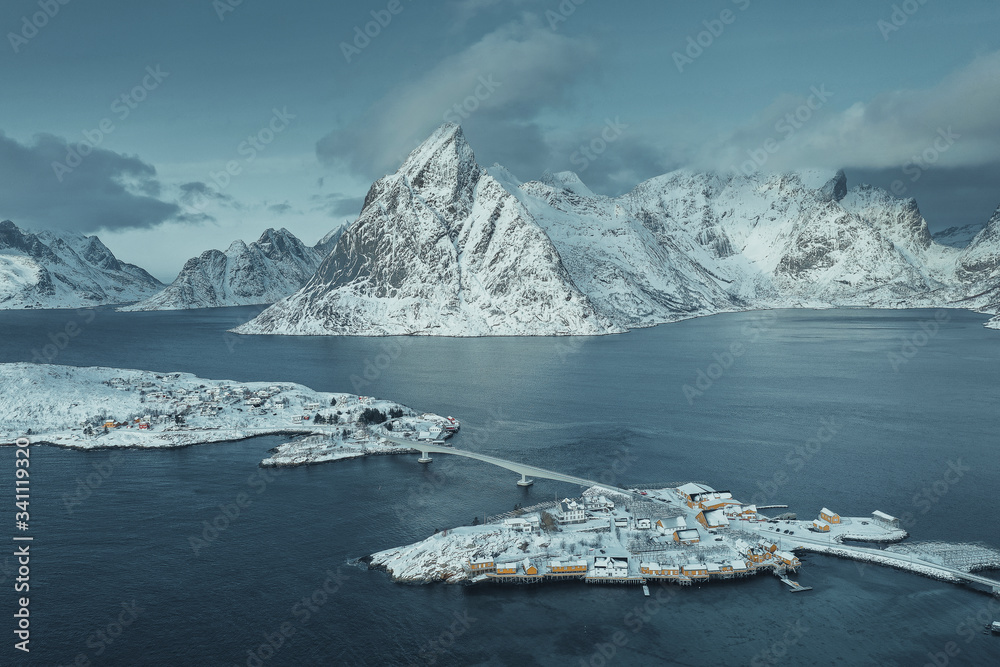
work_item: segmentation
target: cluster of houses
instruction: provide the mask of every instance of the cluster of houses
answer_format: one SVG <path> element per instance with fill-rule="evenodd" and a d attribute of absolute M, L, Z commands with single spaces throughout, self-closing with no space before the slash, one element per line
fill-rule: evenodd
<path fill-rule="evenodd" d="M 707 562 L 690 562 L 686 563 L 646 561 L 639 564 L 639 577 L 644 578 L 663 578 L 676 580 L 680 583 L 717 578 L 730 578 L 749 575 L 759 568 L 777 568 L 781 570 L 795 570 L 802 564 L 794 554 L 780 550 L 776 544 L 763 540 L 754 544 L 738 539 L 733 547 L 739 557 L 718 559 Z M 516 562 L 497 563 L 492 559 L 486 558 L 469 561 L 465 567 L 470 574 L 494 577 L 525 577 L 534 578 L 542 576 L 560 577 L 567 576 L 583 577 L 589 580 L 610 579 L 621 580 L 637 577 L 630 574 L 629 557 L 597 556 L 591 560 L 580 558 L 571 560 L 557 559 L 548 561 L 546 572 L 540 573 L 538 566 L 528 558 Z"/>
<path fill-rule="evenodd" d="M 276 415 L 290 405 L 288 397 L 278 397 L 287 387 L 272 385 L 264 389 L 252 390 L 245 386 L 233 385 L 202 387 L 190 390 L 182 387 L 165 387 L 158 383 L 116 377 L 106 381 L 109 386 L 123 390 L 138 390 L 142 392 L 141 401 L 149 405 L 151 410 L 162 414 L 155 416 L 147 416 L 129 421 L 120 422 L 113 419 L 107 419 L 98 427 L 113 428 L 134 427 L 149 429 L 154 422 L 173 423 L 178 416 L 194 414 L 204 417 L 216 417 L 225 410 L 225 406 L 236 406 L 240 404 L 250 409 L 251 414 L 260 415 L 271 413 Z M 293 423 L 301 423 L 310 419 L 309 414 L 313 414 L 323 406 L 314 401 L 303 404 L 303 413 L 290 416 Z M 360 397 L 360 403 L 372 403 L 375 399 L 371 397 Z M 166 380 L 179 379 L 175 376 L 166 376 Z"/>
<path fill-rule="evenodd" d="M 829 533 L 831 529 L 831 525 L 837 525 L 841 524 L 841 517 L 836 513 L 824 507 L 821 510 L 818 518 L 813 520 L 810 529 L 817 532 Z"/>
<path fill-rule="evenodd" d="M 823 533 L 829 533 L 834 526 L 845 525 L 849 524 L 851 519 L 843 520 L 840 515 L 825 507 L 821 509 L 818 519 L 814 519 L 809 527 L 813 531 Z M 872 513 L 872 522 L 881 527 L 890 530 L 900 530 L 900 521 L 898 518 L 877 510 Z"/>
<path fill-rule="evenodd" d="M 740 503 L 729 491 L 718 491 L 700 483 L 689 483 L 670 489 L 656 489 L 648 499 L 646 492 L 634 489 L 624 508 L 617 508 L 596 486 L 579 499 L 563 498 L 551 512 L 562 529 L 571 532 L 603 532 L 610 529 L 613 534 L 591 543 L 595 546 L 610 547 L 611 556 L 603 549 L 588 556 L 562 554 L 545 557 L 543 564 L 537 564 L 529 558 L 509 563 L 496 563 L 491 559 L 467 561 L 466 570 L 478 580 L 489 578 L 518 582 L 533 582 L 548 578 L 579 578 L 591 583 L 634 583 L 659 578 L 686 585 L 694 582 L 745 576 L 764 570 L 772 570 L 784 578 L 786 571 L 795 571 L 802 564 L 794 554 L 781 548 L 783 539 L 756 536 L 762 529 L 779 529 L 767 524 L 776 521 L 758 513 L 757 505 Z M 828 534 L 834 527 L 853 523 L 824 506 L 815 521 L 796 524 Z M 537 514 L 504 519 L 505 526 L 517 532 L 541 534 L 542 526 Z M 899 530 L 899 519 L 880 511 L 872 513 L 872 525 L 862 534 L 877 533 L 879 528 Z M 649 532 L 623 535 L 621 530 Z"/>

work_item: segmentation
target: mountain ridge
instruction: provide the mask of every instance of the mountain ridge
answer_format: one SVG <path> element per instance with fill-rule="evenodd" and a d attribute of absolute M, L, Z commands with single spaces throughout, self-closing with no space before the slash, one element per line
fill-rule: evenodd
<path fill-rule="evenodd" d="M 314 273 L 336 240 L 326 238 L 311 248 L 286 229 L 267 228 L 257 240 L 248 244 L 239 239 L 232 242 L 225 251 L 214 249 L 203 251 L 199 256 L 188 259 L 175 280 L 161 291 L 137 303 L 122 307 L 120 311 L 174 310 L 273 303 L 301 288 Z"/>
<path fill-rule="evenodd" d="M 10 220 L 0 221 L 0 309 L 51 308 L 73 308 L 126 303 L 148 297 L 164 286 L 140 267 L 119 260 L 97 237 L 71 232 L 44 231 L 36 233 L 23 230 Z"/>
<path fill-rule="evenodd" d="M 541 335 L 612 333 L 717 312 L 763 308 L 861 306 L 881 307 L 964 306 L 964 300 L 996 279 L 988 270 L 1000 242 L 1000 216 L 963 249 L 935 242 L 916 202 L 868 185 L 849 186 L 845 172 L 811 171 L 787 174 L 726 175 L 682 169 L 649 179 L 618 198 L 594 194 L 574 172 L 546 173 L 537 181 L 521 182 L 500 165 L 481 168 L 458 125 L 443 124 L 391 174 L 373 183 L 358 219 L 346 229 L 319 270 L 303 288 L 233 331 L 313 335 Z M 971 306 L 992 309 L 995 303 L 985 296 Z M 501 264 L 511 269 L 505 273 L 490 270 Z"/>

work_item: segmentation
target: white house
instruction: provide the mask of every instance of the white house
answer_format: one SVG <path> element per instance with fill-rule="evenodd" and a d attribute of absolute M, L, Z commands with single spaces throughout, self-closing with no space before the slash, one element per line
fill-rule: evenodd
<path fill-rule="evenodd" d="M 582 523 L 586 521 L 586 518 L 584 506 L 576 501 L 566 498 L 559 503 L 559 511 L 556 519 L 561 523 L 569 524 L 570 523 Z"/>

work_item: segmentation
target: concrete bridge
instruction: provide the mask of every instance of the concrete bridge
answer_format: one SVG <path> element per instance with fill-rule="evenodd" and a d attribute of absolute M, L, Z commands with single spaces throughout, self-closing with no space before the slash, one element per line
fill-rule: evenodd
<path fill-rule="evenodd" d="M 417 460 L 422 463 L 429 463 L 433 460 L 429 454 L 449 454 L 479 460 L 503 468 L 510 470 L 521 475 L 521 479 L 516 483 L 520 486 L 530 486 L 536 478 L 565 482 L 586 487 L 597 486 L 625 495 L 641 498 L 642 496 L 631 491 L 613 486 L 597 481 L 565 474 L 535 466 L 523 464 L 492 456 L 459 449 L 444 445 L 437 445 L 426 442 L 420 442 L 389 436 L 379 431 L 376 435 L 399 445 L 420 451 L 422 456 Z"/>

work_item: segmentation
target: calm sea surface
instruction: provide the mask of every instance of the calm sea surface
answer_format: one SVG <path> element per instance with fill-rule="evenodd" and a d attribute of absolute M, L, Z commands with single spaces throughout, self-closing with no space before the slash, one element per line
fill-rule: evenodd
<path fill-rule="evenodd" d="M 162 665 L 507 664 L 519 665 L 853 665 L 1000 664 L 1000 638 L 980 633 L 989 616 L 1000 621 L 1000 598 L 907 573 L 807 553 L 797 580 L 815 590 L 792 595 L 772 575 L 662 592 L 659 602 L 638 589 L 568 584 L 531 587 L 402 585 L 351 563 L 368 553 L 424 539 L 435 530 L 580 491 L 569 485 L 541 480 L 528 490 L 515 486 L 516 475 L 481 463 L 441 455 L 424 467 L 413 457 L 383 457 L 277 471 L 262 479 L 256 463 L 283 439 L 273 437 L 168 451 L 83 452 L 39 446 L 32 449 L 31 654 L 13 651 L 13 556 L 0 556 L 0 664 Z M 513 339 L 235 337 L 224 332 L 261 309 L 232 308 L 162 313 L 99 313 L 91 320 L 70 311 L 0 312 L 0 361 L 31 361 L 189 372 L 213 379 L 299 382 L 315 389 L 376 395 L 462 420 L 455 445 L 623 485 L 700 480 L 757 502 L 786 504 L 802 518 L 813 517 L 824 504 L 848 517 L 880 510 L 907 518 L 913 540 L 977 541 L 1000 549 L 1000 390 L 1000 333 L 982 328 L 985 317 L 961 311 L 784 311 L 722 315 L 599 338 Z M 243 492 L 253 501 L 196 554 L 190 540 Z M 13 526 L 13 450 L 1 448 L 0 467 L 4 491 L 0 525 Z M 102 483 L 80 503 L 68 508 L 66 498 L 96 472 Z M 837 431 L 826 443 L 809 442 L 826 423 Z M 80 326 L 76 337 L 60 337 L 70 321 Z"/>

